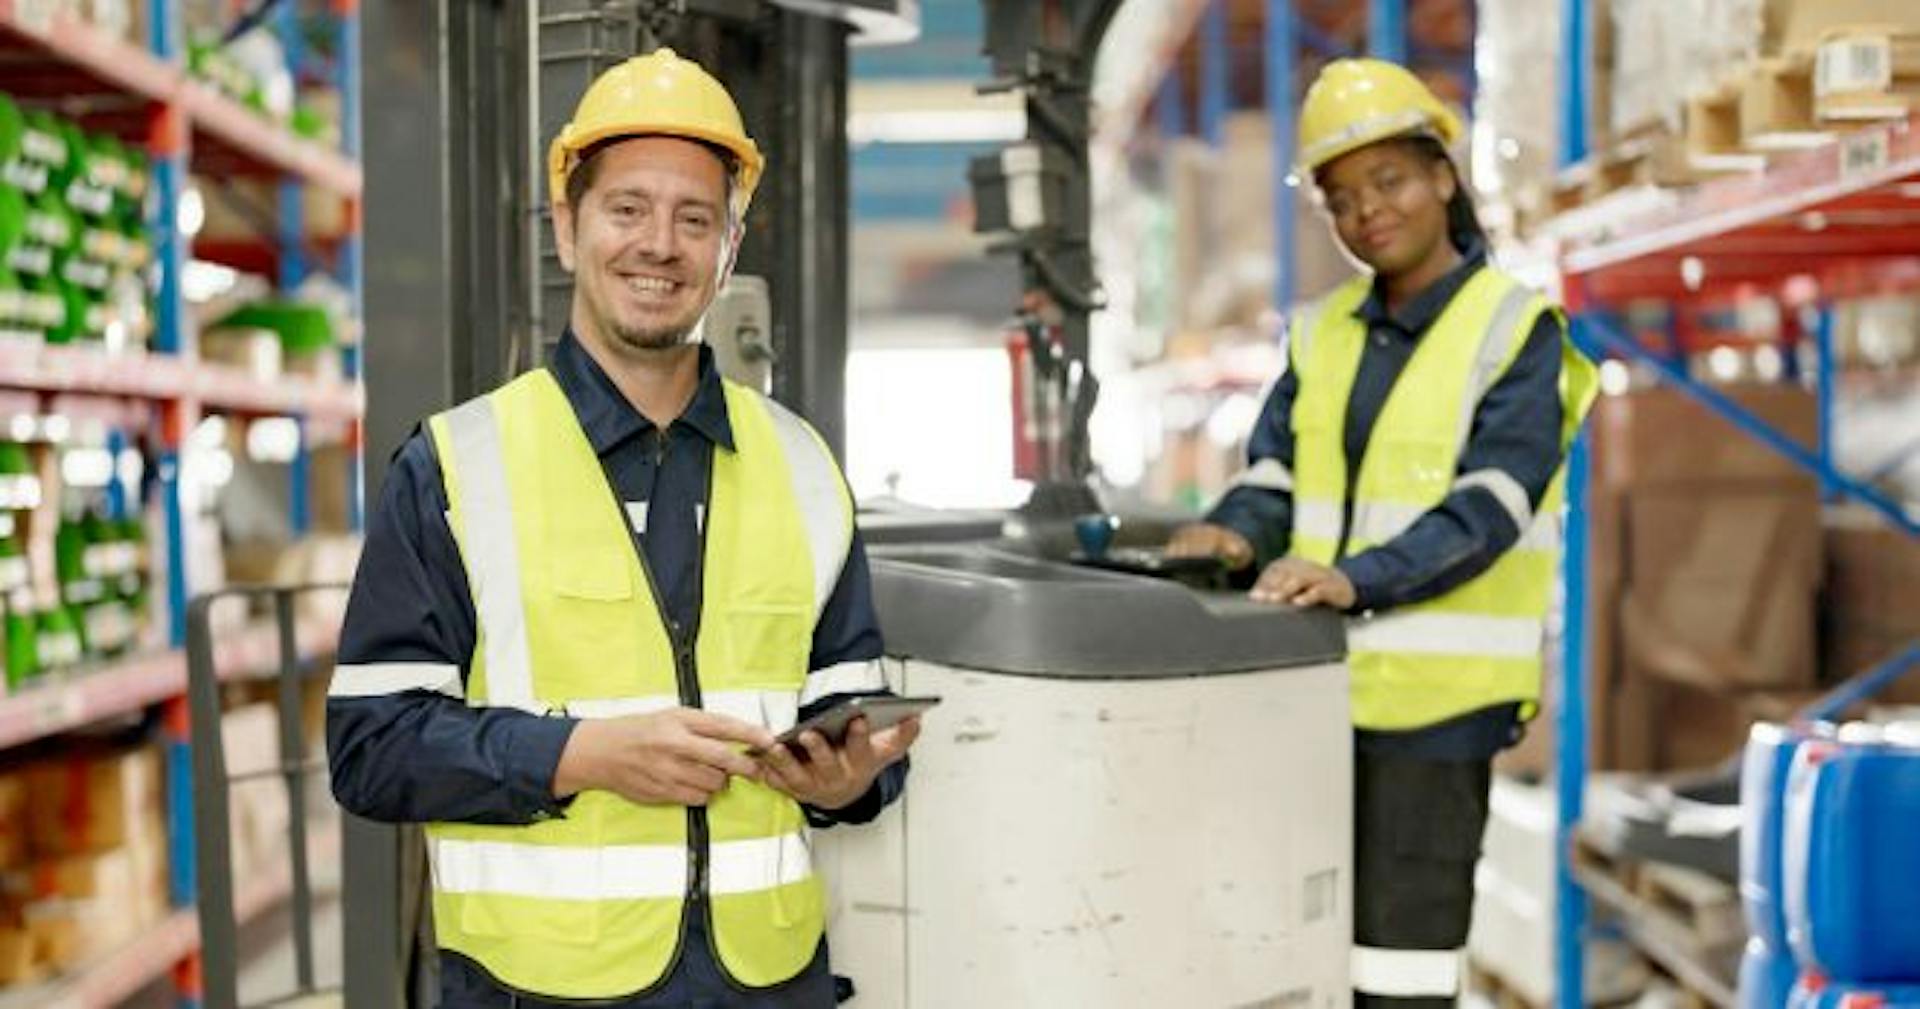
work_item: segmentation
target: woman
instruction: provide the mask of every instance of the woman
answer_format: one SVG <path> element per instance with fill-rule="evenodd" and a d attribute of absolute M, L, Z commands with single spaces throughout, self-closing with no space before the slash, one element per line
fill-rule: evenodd
<path fill-rule="evenodd" d="M 1331 62 L 1308 92 L 1300 118 L 1300 175 L 1312 179 L 1341 244 L 1367 271 L 1295 315 L 1289 334 L 1288 362 L 1250 439 L 1250 465 L 1204 521 L 1176 533 L 1169 553 L 1216 556 L 1253 579 L 1252 598 L 1273 604 L 1327 606 L 1348 613 L 1355 744 L 1355 942 L 1353 976 L 1357 1006 L 1451 1006 L 1458 991 L 1494 754 L 1517 740 L 1539 697 L 1543 624 L 1557 567 L 1560 464 L 1592 396 L 1594 368 L 1569 342 L 1559 310 L 1489 263 L 1485 237 L 1448 148 L 1462 138 L 1462 123 L 1416 77 L 1393 63 L 1364 59 Z"/>

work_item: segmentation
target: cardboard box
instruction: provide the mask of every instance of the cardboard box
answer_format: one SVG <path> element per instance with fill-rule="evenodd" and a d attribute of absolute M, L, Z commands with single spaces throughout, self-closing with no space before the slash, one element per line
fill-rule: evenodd
<path fill-rule="evenodd" d="M 1811 53 L 1825 34 L 1834 29 L 1855 26 L 1883 26 L 1893 29 L 1903 28 L 1920 30 L 1920 7 L 1909 0 L 1767 0 L 1764 46 L 1766 54 Z"/>
<path fill-rule="evenodd" d="M 1920 546 L 1879 518 L 1860 509 L 1835 509 L 1827 516 L 1825 533 L 1827 553 L 1823 653 L 1825 680 L 1836 683 L 1858 674 L 1920 641 Z M 1912 672 L 1890 686 L 1878 699 L 1889 704 L 1920 704 L 1920 672 Z"/>
<path fill-rule="evenodd" d="M 86 852 L 104 852 L 136 841 L 162 807 L 163 783 L 158 751 L 148 746 L 132 750 L 54 759 L 31 766 L 27 772 L 29 785 L 28 818 L 33 853 L 46 858 Z"/>
<path fill-rule="evenodd" d="M 1818 682 L 1816 622 L 1822 546 L 1819 506 L 1812 484 L 1797 480 L 1718 484 L 1707 490 L 1647 489 L 1626 494 L 1628 560 L 1618 626 L 1625 655 L 1639 669 L 1712 689 L 1808 687 Z"/>
<path fill-rule="evenodd" d="M 1630 589 L 1623 603 L 1621 628 L 1629 661 L 1650 674 L 1711 689 L 1814 687 L 1819 682 L 1815 587 L 1807 584 L 1671 579 L 1652 590 Z"/>
<path fill-rule="evenodd" d="M 40 974 L 32 934 L 23 925 L 0 924 L 0 985 L 16 984 L 34 979 Z"/>
<path fill-rule="evenodd" d="M 0 871 L 12 869 L 26 862 L 30 848 L 27 808 L 28 804 L 28 789 L 25 775 L 18 772 L 0 773 Z"/>
<path fill-rule="evenodd" d="M 1786 721 L 1801 708 L 1821 696 L 1819 689 L 1798 689 L 1733 693 L 1714 692 L 1689 684 L 1658 682 L 1658 727 L 1653 771 L 1677 771 L 1712 767 L 1742 752 L 1752 725 L 1760 721 Z"/>
<path fill-rule="evenodd" d="M 1824 123 L 1844 123 L 1904 118 L 1920 104 L 1920 31 L 1903 32 L 1880 25 L 1836 29 L 1823 36 L 1818 50 L 1815 80 L 1815 115 Z"/>
<path fill-rule="evenodd" d="M 236 782 L 229 789 L 230 842 L 236 877 L 243 877 L 257 871 L 286 846 L 290 821 L 290 804 L 284 780 L 277 775 Z M 221 731 L 229 776 L 255 775 L 274 770 L 280 765 L 280 737 L 277 711 L 273 704 L 257 703 L 237 708 L 223 715 Z"/>
<path fill-rule="evenodd" d="M 1654 485 L 1695 487 L 1711 480 L 1798 481 L 1811 488 L 1814 482 L 1783 457 L 1753 439 L 1739 434 L 1729 423 L 1676 389 L 1654 388 L 1599 398 L 1592 411 L 1594 486 L 1597 491 L 1621 491 Z M 1718 391 L 1809 449 L 1817 442 L 1818 419 L 1815 398 L 1804 389 L 1774 384 L 1747 384 L 1722 387 Z"/>

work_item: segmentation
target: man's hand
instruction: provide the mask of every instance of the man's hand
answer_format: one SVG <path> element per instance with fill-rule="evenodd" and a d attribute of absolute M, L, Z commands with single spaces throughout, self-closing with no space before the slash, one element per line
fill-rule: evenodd
<path fill-rule="evenodd" d="M 870 733 L 867 720 L 862 716 L 851 721 L 842 745 L 834 748 L 820 733 L 808 730 L 799 737 L 806 756 L 803 760 L 785 745 L 776 745 L 762 755 L 765 783 L 801 802 L 823 810 L 836 810 L 852 804 L 866 794 L 881 770 L 903 758 L 921 731 L 919 718 L 910 718 L 877 733 Z"/>
<path fill-rule="evenodd" d="M 1250 593 L 1253 599 L 1260 602 L 1286 604 L 1302 607 L 1320 605 L 1343 611 L 1353 608 L 1357 599 L 1355 587 L 1342 571 L 1295 557 L 1287 557 L 1274 561 L 1265 568 Z"/>
<path fill-rule="evenodd" d="M 1165 553 L 1171 557 L 1215 557 L 1224 562 L 1230 570 L 1239 570 L 1251 564 L 1254 558 L 1254 548 L 1245 537 L 1226 527 L 1209 523 L 1197 523 L 1184 526 L 1177 530 L 1165 548 Z"/>
<path fill-rule="evenodd" d="M 761 770 L 757 762 L 742 752 L 744 746 L 774 747 L 773 735 L 762 727 L 724 715 L 683 707 L 642 715 L 582 721 L 570 735 L 555 772 L 553 790 L 560 799 L 588 789 L 608 790 L 636 803 L 701 806 L 725 788 L 731 776 L 759 779 Z"/>

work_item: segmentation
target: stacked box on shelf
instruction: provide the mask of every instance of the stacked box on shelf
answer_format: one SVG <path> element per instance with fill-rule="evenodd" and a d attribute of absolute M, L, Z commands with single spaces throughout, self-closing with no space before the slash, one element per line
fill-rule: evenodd
<path fill-rule="evenodd" d="M 23 796 L 7 818 L 20 826 L 25 845 L 14 843 L 0 853 L 14 855 L 0 871 L 0 979 L 13 980 L 66 971 L 128 941 L 166 913 L 166 844 L 162 807 L 163 780 L 158 753 L 150 745 L 127 748 L 89 749 L 43 760 L 0 779 L 0 806 L 6 805 L 9 781 Z M 24 934 L 24 950 L 16 941 Z"/>
<path fill-rule="evenodd" d="M 1592 702 L 1596 766 L 1624 770 L 1672 769 L 1714 760 L 1739 748 L 1751 717 L 1807 700 L 1817 685 L 1816 618 L 1822 554 L 1817 485 L 1757 442 L 1737 436 L 1705 408 L 1674 389 L 1647 389 L 1603 398 L 1594 409 L 1589 598 L 1593 600 Z M 1811 395 L 1797 387 L 1741 384 L 1720 390 L 1745 408 L 1804 444 L 1814 440 L 1817 413 Z"/>
<path fill-rule="evenodd" d="M 1826 534 L 1828 564 L 1825 603 L 1824 665 L 1829 679 L 1843 679 L 1863 671 L 1920 641 L 1920 543 L 1887 525 L 1881 518 L 1855 509 L 1836 509 L 1827 517 Z M 1881 696 L 1882 701 L 1904 705 L 1920 705 L 1920 670 L 1895 681 Z"/>

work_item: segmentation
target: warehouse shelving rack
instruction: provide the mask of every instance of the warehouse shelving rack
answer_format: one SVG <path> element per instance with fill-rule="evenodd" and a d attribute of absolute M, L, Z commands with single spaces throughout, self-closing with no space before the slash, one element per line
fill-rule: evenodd
<path fill-rule="evenodd" d="M 0 995 L 0 1006 L 107 1007 L 171 972 L 181 1006 L 200 1003 L 193 826 L 184 644 L 189 591 L 181 479 L 184 439 L 205 413 L 294 417 L 303 439 L 290 468 L 291 528 L 308 528 L 308 438 L 321 425 L 342 432 L 350 450 L 347 511 L 353 529 L 361 525 L 359 349 L 352 342 L 343 350 L 345 383 L 291 379 L 265 384 L 234 368 L 201 363 L 182 284 L 189 255 L 256 271 L 271 265 L 283 289 L 301 282 L 316 252 L 332 256 L 331 274 L 350 294 L 356 320 L 360 315 L 359 33 L 358 0 L 329 0 L 328 12 L 336 37 L 334 60 L 325 71 L 340 90 L 342 150 L 301 138 L 187 75 L 177 0 L 142 0 L 149 45 L 142 47 L 113 36 L 56 0 L 0 0 L 0 89 L 28 102 L 54 102 L 74 112 L 87 129 L 117 136 L 149 154 L 154 193 L 149 228 L 155 244 L 156 326 L 149 354 L 116 357 L 82 346 L 0 346 L 0 406 L 38 413 L 48 403 L 126 424 L 155 423 L 161 449 L 156 463 L 164 505 L 169 649 L 56 675 L 0 700 L 0 748 L 11 747 L 160 704 L 165 725 L 170 889 L 176 912 L 129 946 L 73 975 Z M 190 249 L 176 218 L 190 170 L 215 179 L 266 178 L 279 180 L 278 232 L 255 243 L 204 242 Z M 271 667 L 280 651 L 280 629 L 270 625 L 223 636 L 213 658 L 225 676 Z M 309 236 L 300 210 L 307 185 L 345 200 L 345 234 Z M 260 913 L 286 896 L 289 882 L 271 875 L 240 888 L 236 908 L 243 919 Z M 304 661 L 330 654 L 338 627 L 306 619 L 294 634 Z M 304 63 L 295 0 L 281 0 L 274 24 L 297 74 Z"/>
<path fill-rule="evenodd" d="M 1864 481 L 1836 468 L 1832 450 L 1835 406 L 1842 394 L 1832 343 L 1835 301 L 1871 295 L 1920 291 L 1920 116 L 1849 131 L 1823 146 L 1778 157 L 1761 173 L 1699 184 L 1665 206 L 1613 215 L 1588 213 L 1583 234 L 1565 239 L 1558 263 L 1576 340 L 1594 357 L 1633 360 L 1818 479 L 1826 500 L 1861 503 L 1908 536 L 1920 538 L 1920 518 Z M 1724 979 L 1674 943 L 1659 941 L 1661 932 L 1628 895 L 1586 888 L 1571 867 L 1575 828 L 1582 818 L 1588 755 L 1587 435 L 1581 435 L 1569 460 L 1564 574 L 1566 591 L 1555 765 L 1557 798 L 1556 1004 L 1572 1009 L 1582 1003 L 1588 895 L 1621 911 L 1625 936 L 1717 1004 L 1731 1006 L 1734 994 Z M 1630 300 L 1659 299 L 1690 310 L 1723 307 L 1760 296 L 1815 317 L 1812 326 L 1787 326 L 1786 340 L 1810 339 L 1819 424 L 1817 444 L 1810 448 L 1774 429 L 1686 371 L 1677 346 L 1653 350 L 1622 330 L 1609 310 Z M 1563 0 L 1561 150 L 1563 166 L 1586 159 L 1591 10 L 1583 0 Z M 1800 713 L 1809 719 L 1836 715 L 1920 664 L 1920 642 L 1829 692 Z"/>

